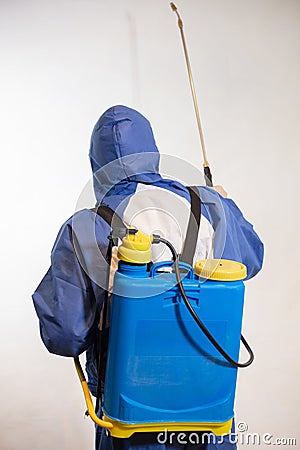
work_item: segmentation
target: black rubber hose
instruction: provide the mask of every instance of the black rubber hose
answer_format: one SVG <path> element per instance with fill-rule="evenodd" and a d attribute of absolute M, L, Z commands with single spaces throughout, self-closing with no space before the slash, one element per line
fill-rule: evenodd
<path fill-rule="evenodd" d="M 248 367 L 254 360 L 254 354 L 251 348 L 244 337 L 241 334 L 241 340 L 247 351 L 249 355 L 249 359 L 245 363 L 241 363 L 234 360 L 227 353 L 219 344 L 211 334 L 197 315 L 188 299 L 186 294 L 182 283 L 178 261 L 178 256 L 176 251 L 174 247 L 170 242 L 165 239 L 160 237 L 159 240 L 163 243 L 168 246 L 173 255 L 175 272 L 176 278 L 182 297 L 187 308 L 199 327 L 212 344 L 227 361 L 237 368 L 241 368 Z"/>

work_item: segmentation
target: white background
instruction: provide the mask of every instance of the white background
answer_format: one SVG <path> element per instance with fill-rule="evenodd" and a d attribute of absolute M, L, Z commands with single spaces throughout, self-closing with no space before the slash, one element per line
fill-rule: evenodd
<path fill-rule="evenodd" d="M 48 267 L 50 251 L 60 225 L 73 213 L 79 194 L 90 176 L 88 156 L 89 140 L 93 125 L 106 108 L 114 104 L 125 104 L 141 111 L 152 123 L 158 146 L 162 152 L 180 157 L 199 167 L 202 160 L 192 103 L 176 18 L 167 1 L 123 0 L 105 1 L 97 0 L 0 0 L 1 89 L 1 322 L 0 448 L 4 450 L 81 450 L 93 447 L 93 424 L 82 416 L 85 409 L 79 384 L 71 360 L 47 354 L 39 338 L 38 323 L 30 297 Z M 270 433 L 277 437 L 297 437 L 300 449 L 299 422 L 299 218 L 299 150 L 300 4 L 299 0 L 178 0 L 177 5 L 183 18 L 201 112 L 209 159 L 216 184 L 222 184 L 254 225 L 265 244 L 266 256 L 263 272 L 247 284 L 244 332 L 255 349 L 256 359 L 252 367 L 240 371 L 236 404 L 237 421 L 247 421 L 249 432 Z"/>

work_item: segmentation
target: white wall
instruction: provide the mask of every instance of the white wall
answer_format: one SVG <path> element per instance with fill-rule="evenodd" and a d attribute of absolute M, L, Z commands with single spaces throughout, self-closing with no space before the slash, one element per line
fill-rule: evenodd
<path fill-rule="evenodd" d="M 84 404 L 71 360 L 52 356 L 44 349 L 39 339 L 38 326 L 30 296 L 48 267 L 51 247 L 60 226 L 73 212 L 80 192 L 91 175 L 87 155 L 91 130 L 99 115 L 109 106 L 122 103 L 138 109 L 151 120 L 160 151 L 186 159 L 197 167 L 202 162 L 192 104 L 176 19 L 167 1 L 119 0 L 112 2 L 89 0 L 13 0 L 0 2 L 1 88 L 1 281 L 1 366 L 0 448 L 4 450 L 79 450 L 93 446 L 93 427 L 89 420 L 83 420 Z M 299 251 L 299 157 L 296 151 L 299 146 L 299 33 L 300 4 L 298 0 L 191 0 L 187 2 L 178 0 L 177 5 L 183 17 L 203 123 L 209 159 L 216 184 L 223 184 L 245 213 L 265 242 L 266 254 L 264 269 L 257 278 L 247 283 L 247 298 L 244 329 L 257 354 L 254 366 L 240 372 L 237 397 L 237 420 L 248 422 L 249 432 L 270 433 L 277 437 L 297 437 L 300 449 L 299 422 L 299 299 L 298 255 Z"/>

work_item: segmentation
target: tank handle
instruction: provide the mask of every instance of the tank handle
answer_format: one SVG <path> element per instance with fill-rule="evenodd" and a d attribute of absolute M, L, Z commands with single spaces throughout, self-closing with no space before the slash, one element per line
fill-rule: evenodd
<path fill-rule="evenodd" d="M 156 275 L 158 270 L 164 267 L 174 267 L 174 261 L 168 260 L 170 261 L 161 261 L 156 263 L 151 267 L 149 276 L 152 277 Z M 185 276 L 190 280 L 194 280 L 194 271 L 192 267 L 188 264 L 183 262 L 179 262 L 179 269 L 184 269 L 188 272 Z"/>

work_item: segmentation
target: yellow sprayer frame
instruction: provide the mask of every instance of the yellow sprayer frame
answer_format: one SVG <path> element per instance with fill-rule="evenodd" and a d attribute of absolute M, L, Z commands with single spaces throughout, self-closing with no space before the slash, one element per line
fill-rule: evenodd
<path fill-rule="evenodd" d="M 202 423 L 191 422 L 193 423 L 179 422 L 143 423 L 133 424 L 125 423 L 114 420 L 104 415 L 102 420 L 98 417 L 95 411 L 93 403 L 89 389 L 78 356 L 74 360 L 77 373 L 79 377 L 84 395 L 87 408 L 87 413 L 94 422 L 99 426 L 107 429 L 111 435 L 111 436 L 119 438 L 127 438 L 137 432 L 162 432 L 166 431 L 171 432 L 177 432 L 181 431 L 192 432 L 198 431 L 201 432 L 212 432 L 218 436 L 229 434 L 232 426 L 232 419 L 226 422 L 208 423 Z"/>

